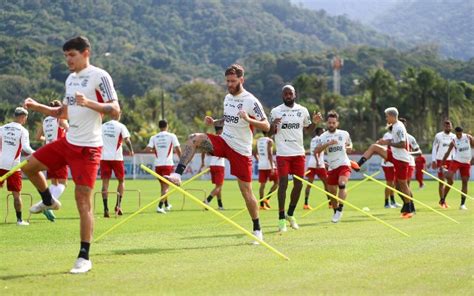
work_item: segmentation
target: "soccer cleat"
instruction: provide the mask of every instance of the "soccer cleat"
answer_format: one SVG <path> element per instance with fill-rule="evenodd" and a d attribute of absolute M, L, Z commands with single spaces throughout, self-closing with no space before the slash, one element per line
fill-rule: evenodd
<path fill-rule="evenodd" d="M 402 206 L 402 205 L 395 202 L 391 202 L 390 205 L 391 208 L 401 208 Z"/>
<path fill-rule="evenodd" d="M 334 223 L 338 223 L 340 220 L 343 214 L 342 211 L 339 211 L 337 209 L 333 216 L 331 221 Z"/>
<path fill-rule="evenodd" d="M 260 230 L 254 230 L 253 233 L 253 235 L 257 237 L 259 239 L 263 241 L 263 232 Z M 254 246 L 255 245 L 259 245 L 261 243 L 257 241 L 253 241 Z"/>
<path fill-rule="evenodd" d="M 28 226 L 29 224 L 29 223 L 25 221 L 20 220 L 16 222 L 17 226 Z"/>
<path fill-rule="evenodd" d="M 115 215 L 119 215 L 119 216 L 123 215 L 122 209 L 120 207 L 116 206 L 115 209 Z"/>
<path fill-rule="evenodd" d="M 392 206 L 388 204 L 386 204 L 385 203 L 384 208 L 388 209 L 393 207 Z"/>
<path fill-rule="evenodd" d="M 259 209 L 262 210 L 269 210 L 269 208 L 264 205 L 262 206 L 260 206 Z"/>
<path fill-rule="evenodd" d="M 157 213 L 162 214 L 166 214 L 166 212 L 163 208 L 157 207 L 157 210 L 156 208 Z"/>
<path fill-rule="evenodd" d="M 224 211 L 225 210 L 224 207 L 218 207 L 219 212 L 220 211 Z"/>
<path fill-rule="evenodd" d="M 263 201 L 265 208 L 266 206 L 269 210 L 271 207 L 268 199 L 264 199 Z"/>
<path fill-rule="evenodd" d="M 165 210 L 169 212 L 170 210 L 171 212 L 172 206 L 170 203 L 169 205 L 165 207 Z"/>
<path fill-rule="evenodd" d="M 405 212 L 401 214 L 401 217 L 404 219 L 409 219 L 413 217 L 413 213 Z"/>
<path fill-rule="evenodd" d="M 464 204 L 460 206 L 459 209 L 460 210 L 468 210 L 468 207 L 467 209 L 466 204 L 465 206 Z"/>
<path fill-rule="evenodd" d="M 280 232 L 287 232 L 287 230 L 286 219 L 279 219 L 278 225 L 279 231 Z"/>
<path fill-rule="evenodd" d="M 351 167 L 354 171 L 359 172 L 361 169 L 358 163 L 352 160 L 351 159 L 350 164 Z"/>
<path fill-rule="evenodd" d="M 77 259 L 73 267 L 70 271 L 71 274 L 76 274 L 85 273 L 92 269 L 92 262 L 89 260 L 82 258 L 77 258 Z"/>
<path fill-rule="evenodd" d="M 169 175 L 163 177 L 167 179 L 167 180 L 176 185 L 179 186 L 181 185 L 181 175 L 176 173 L 172 173 Z"/>
<path fill-rule="evenodd" d="M 56 218 L 53 211 L 50 209 L 46 209 L 48 210 L 43 210 L 42 212 L 47 219 L 52 222 L 55 222 L 55 218 Z"/>
<path fill-rule="evenodd" d="M 202 201 L 203 203 L 203 204 L 207 205 L 211 204 L 206 200 L 208 199 L 206 199 Z M 204 210 L 208 211 L 208 209 L 204 207 Z"/>
<path fill-rule="evenodd" d="M 34 214 L 40 213 L 44 210 L 50 209 L 53 210 L 59 210 L 61 206 L 61 204 L 58 200 L 53 197 L 52 200 L 52 204 L 49 206 L 46 205 L 41 201 L 35 204 L 30 208 L 30 212 Z"/>
<path fill-rule="evenodd" d="M 108 210 L 104 210 L 104 218 L 110 218 L 109 211 Z"/>
<path fill-rule="evenodd" d="M 299 229 L 299 225 L 298 225 L 294 216 L 286 216 L 286 220 L 290 223 L 290 227 L 294 229 L 294 230 L 298 230 Z"/>
<path fill-rule="evenodd" d="M 303 207 L 304 210 L 312 210 L 312 207 L 307 204 L 306 203 Z"/>

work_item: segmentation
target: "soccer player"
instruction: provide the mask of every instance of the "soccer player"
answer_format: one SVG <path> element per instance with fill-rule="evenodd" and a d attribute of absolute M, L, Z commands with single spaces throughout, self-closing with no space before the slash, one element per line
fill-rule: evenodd
<path fill-rule="evenodd" d="M 257 141 L 256 153 L 254 155 L 258 162 L 259 181 L 260 185 L 259 189 L 260 205 L 260 210 L 267 210 L 271 208 L 269 202 L 269 198 L 263 199 L 264 197 L 265 188 L 267 181 L 272 181 L 273 183 L 268 193 L 269 195 L 273 192 L 278 188 L 279 182 L 278 170 L 273 159 L 273 140 L 268 136 L 267 132 L 263 132 L 263 137 L 260 137 Z"/>
<path fill-rule="evenodd" d="M 316 153 L 320 153 L 326 150 L 326 155 L 328 163 L 328 170 L 327 187 L 329 192 L 344 201 L 347 197 L 346 187 L 351 173 L 351 162 L 346 153 L 352 151 L 352 142 L 349 134 L 347 131 L 338 129 L 339 123 L 339 115 L 334 111 L 330 111 L 327 115 L 326 121 L 327 131 L 320 136 L 317 143 Z M 339 222 L 342 216 L 344 204 L 333 198 L 331 200 L 334 213 L 332 220 L 333 224 Z"/>
<path fill-rule="evenodd" d="M 432 153 L 432 162 L 431 167 L 434 169 L 438 168 L 438 178 L 445 182 L 445 173 L 447 167 L 449 169 L 452 158 L 453 150 L 448 156 L 445 162 L 445 167 L 442 166 L 442 161 L 447 151 L 449 146 L 456 137 L 452 132 L 452 124 L 450 120 L 445 120 L 443 124 L 444 124 L 444 130 L 437 133 L 433 142 Z M 441 208 L 447 208 L 444 199 L 444 195 L 448 193 L 450 188 L 439 182 L 438 187 L 439 199 L 440 197 L 439 204 Z"/>
<path fill-rule="evenodd" d="M 178 165 L 174 173 L 167 177 L 173 184 L 181 185 L 181 176 L 197 149 L 215 156 L 228 158 L 230 165 L 231 174 L 237 177 L 239 188 L 245 201 L 253 223 L 253 232 L 259 239 L 263 239 L 263 234 L 261 230 L 259 219 L 258 205 L 254 195 L 253 195 L 251 183 L 252 179 L 252 147 L 253 133 L 252 129 L 255 128 L 265 131 L 269 131 L 269 124 L 261 104 L 257 98 L 243 88 L 244 78 L 244 68 L 237 64 L 233 64 L 225 70 L 225 75 L 228 92 L 224 100 L 224 114 L 223 118 L 216 120 L 208 116 L 205 117 L 205 123 L 209 126 L 224 125 L 223 131 L 222 135 L 218 135 L 199 133 L 191 134 L 188 139 Z"/>
<path fill-rule="evenodd" d="M 395 187 L 395 174 L 394 165 L 390 162 L 384 159 L 382 159 L 382 161 L 381 166 L 384 172 L 386 183 L 387 185 L 391 187 Z M 384 207 L 387 208 L 395 208 L 400 207 L 402 206 L 397 203 L 396 203 L 393 190 L 390 189 L 386 187 L 384 193 L 385 194 L 384 198 L 385 202 Z M 391 126 L 390 126 L 388 131 L 383 135 L 382 139 L 385 140 L 391 140 L 392 138 L 391 130 Z M 389 200 L 389 196 L 390 198 L 390 203 Z"/>
<path fill-rule="evenodd" d="M 294 211 L 297 205 L 300 195 L 302 187 L 302 182 L 295 178 L 293 181 L 293 188 L 291 192 L 291 197 L 287 213 L 285 214 L 285 207 L 286 193 L 288 185 L 288 175 L 291 174 L 304 178 L 305 168 L 305 151 L 303 143 L 303 133 L 310 134 L 315 130 L 315 123 L 311 123 L 311 116 L 306 108 L 296 103 L 296 93 L 293 85 L 285 85 L 282 89 L 282 96 L 283 104 L 276 107 L 271 110 L 271 122 L 269 135 L 275 135 L 276 153 L 277 166 L 279 175 L 278 200 L 279 211 L 278 216 L 279 221 L 278 226 L 280 232 L 288 231 L 286 223 L 288 221 L 293 229 L 298 229 L 299 227 L 294 216 Z M 314 113 L 312 119 L 316 122 L 320 122 L 320 114 Z"/>
<path fill-rule="evenodd" d="M 43 120 L 42 129 L 39 129 L 35 139 L 46 142 L 44 144 L 48 144 L 66 136 L 66 132 L 69 127 L 67 120 L 63 118 L 57 118 L 52 116 L 48 116 Z M 49 189 L 53 197 L 59 200 L 67 185 L 68 173 L 67 165 L 65 165 L 54 171 L 48 170 L 47 173 L 47 179 L 51 179 L 51 183 Z M 51 209 L 43 210 L 43 213 L 47 219 L 54 223 L 55 220 L 55 215 Z M 51 107 L 59 107 L 63 104 L 58 100 L 52 100 L 49 105 Z"/>
<path fill-rule="evenodd" d="M 23 151 L 28 154 L 31 154 L 35 151 L 30 147 L 29 132 L 22 126 L 27 122 L 28 114 L 27 110 L 21 107 L 17 107 L 14 112 L 14 121 L 0 127 L 0 141 L 1 145 L 0 160 L 0 176 L 4 175 L 14 167 L 20 163 L 21 151 Z M 19 226 L 29 226 L 28 222 L 22 220 L 22 201 L 20 193 L 22 188 L 22 175 L 20 169 L 6 179 L 7 185 L 7 190 L 12 193 L 14 200 L 14 207 L 16 212 L 17 224 Z M 0 187 L 3 187 L 3 182 L 1 182 Z"/>
<path fill-rule="evenodd" d="M 450 144 L 442 160 L 441 166 L 446 165 L 447 160 L 450 156 L 453 149 L 455 151 L 454 155 L 447 174 L 447 181 L 450 186 L 454 183 L 454 175 L 459 169 L 462 182 L 462 187 L 461 191 L 467 195 L 468 191 L 468 185 L 470 176 L 471 150 L 474 145 L 474 139 L 471 135 L 463 133 L 462 127 L 455 127 L 455 133 L 456 137 Z M 467 210 L 465 203 L 466 197 L 461 194 L 461 201 L 460 210 Z M 443 201 L 447 208 L 445 200 L 449 191 L 448 186 L 445 186 L 445 191 L 443 197 Z"/>
<path fill-rule="evenodd" d="M 414 136 L 410 134 L 407 131 L 408 145 L 409 143 L 408 150 L 410 154 L 410 159 L 408 172 L 408 176 L 407 180 L 408 186 L 410 186 L 411 180 L 414 174 L 416 165 L 414 156 L 417 156 L 422 154 L 422 152 Z M 406 129 L 407 127 L 407 120 L 404 118 L 399 118 L 399 119 L 404 125 Z"/>
<path fill-rule="evenodd" d="M 424 154 L 421 154 L 416 157 L 415 158 L 415 177 L 419 184 L 419 189 L 423 189 L 424 188 L 424 184 L 423 175 L 424 175 L 422 171 L 426 169 L 426 158 L 422 155 Z"/>
<path fill-rule="evenodd" d="M 121 202 L 125 186 L 124 181 L 125 173 L 123 157 L 123 143 L 124 141 L 132 157 L 134 153 L 130 138 L 130 134 L 125 125 L 119 122 L 121 114 L 120 114 L 111 117 L 114 118 L 102 125 L 102 137 L 104 145 L 103 146 L 102 155 L 100 163 L 100 167 L 102 183 L 102 194 L 104 210 L 104 217 L 109 219 L 108 198 L 108 194 L 109 182 L 113 171 L 118 182 L 117 191 L 117 198 L 114 210 L 116 215 L 122 215 Z"/>
<path fill-rule="evenodd" d="M 180 144 L 175 134 L 168 132 L 168 122 L 165 120 L 160 120 L 158 125 L 159 125 L 160 132 L 150 138 L 149 142 L 144 152 L 154 152 L 155 156 L 154 164 L 156 173 L 162 176 L 170 175 L 173 171 L 174 166 L 173 157 L 173 153 L 176 153 L 180 158 L 181 154 Z M 168 203 L 168 197 L 159 201 L 156 211 L 160 214 L 166 214 L 166 211 L 171 211 L 172 205 Z M 168 185 L 160 180 L 161 192 L 162 197 L 168 192 Z M 165 205 L 165 209 L 163 209 L 163 205 Z"/>
<path fill-rule="evenodd" d="M 94 219 L 92 207 L 92 192 L 95 182 L 100 161 L 102 145 L 101 129 L 102 121 L 102 114 L 116 115 L 121 111 L 111 77 L 106 71 L 90 64 L 91 46 L 87 38 L 80 36 L 68 40 L 63 46 L 63 50 L 68 67 L 71 72 L 65 83 L 65 93 L 63 104 L 59 107 L 52 107 L 44 105 L 30 98 L 26 99 L 24 103 L 25 107 L 43 114 L 69 120 L 69 127 L 66 137 L 57 140 L 42 147 L 31 156 L 27 164 L 23 167 L 23 171 L 40 193 L 42 200 L 30 208 L 31 213 L 39 213 L 46 209 L 58 210 L 62 204 L 53 197 L 47 185 L 46 180 L 41 171 L 49 169 L 56 170 L 65 165 L 69 166 L 75 186 L 75 197 L 80 219 L 80 237 L 81 241 L 79 255 L 70 273 L 84 273 L 92 269 L 92 263 L 89 257 L 89 250 L 92 239 Z"/>
<path fill-rule="evenodd" d="M 224 181 L 225 173 L 225 159 L 222 157 L 210 156 L 209 166 L 211 177 L 211 182 L 216 186 L 211 192 L 207 198 L 202 202 L 209 205 L 215 195 L 217 197 L 218 207 L 219 210 L 224 210 L 222 200 L 222 196 L 221 194 Z M 221 135 L 223 130 L 223 126 L 215 126 L 216 135 Z M 201 160 L 201 171 L 205 166 L 205 161 L 206 153 L 202 153 Z"/>
<path fill-rule="evenodd" d="M 307 175 L 307 181 L 312 184 L 316 175 L 322 182 L 326 191 L 328 191 L 327 184 L 327 174 L 326 165 L 324 161 L 324 151 L 316 154 L 316 149 L 319 138 L 325 130 L 320 127 L 315 128 L 314 136 L 310 143 L 310 157 L 308 162 L 308 166 L 309 172 Z M 309 198 L 311 186 L 307 185 L 305 191 L 305 198 L 304 205 L 303 209 L 308 210 L 312 208 L 309 205 Z M 332 207 L 331 202 L 328 206 Z M 330 200 L 329 196 L 326 197 Z"/>
<path fill-rule="evenodd" d="M 358 166 L 362 166 L 374 153 L 389 161 L 394 164 L 396 183 L 396 188 L 405 194 L 411 197 L 412 193 L 408 185 L 408 170 L 410 159 L 409 146 L 407 134 L 405 126 L 398 119 L 398 111 L 395 107 L 391 107 L 384 110 L 387 123 L 392 126 L 391 134 L 393 139 L 387 139 L 389 140 L 379 139 L 376 143 L 371 145 L 358 162 Z M 414 205 L 408 198 L 402 197 L 404 203 L 401 210 L 401 217 L 405 219 L 412 218 L 414 211 Z"/>

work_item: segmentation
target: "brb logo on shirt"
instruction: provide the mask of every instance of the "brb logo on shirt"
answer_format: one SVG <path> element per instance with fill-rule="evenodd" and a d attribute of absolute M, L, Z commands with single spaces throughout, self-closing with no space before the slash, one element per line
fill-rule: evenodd
<path fill-rule="evenodd" d="M 281 129 L 299 129 L 300 125 L 300 123 L 283 123 Z"/>
<path fill-rule="evenodd" d="M 233 123 L 237 124 L 239 122 L 239 118 L 238 116 L 224 115 L 224 118 L 225 122 L 229 123 Z"/>

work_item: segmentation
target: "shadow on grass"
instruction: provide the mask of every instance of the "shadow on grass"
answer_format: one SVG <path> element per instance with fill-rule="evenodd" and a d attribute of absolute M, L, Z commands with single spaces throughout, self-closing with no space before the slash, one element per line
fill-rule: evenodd
<path fill-rule="evenodd" d="M 0 276 L 0 280 L 4 280 L 6 281 L 10 280 L 21 279 L 31 277 L 44 277 L 54 275 L 63 275 L 70 274 L 67 272 L 52 272 L 48 273 L 30 274 L 26 274 L 12 275 Z"/>

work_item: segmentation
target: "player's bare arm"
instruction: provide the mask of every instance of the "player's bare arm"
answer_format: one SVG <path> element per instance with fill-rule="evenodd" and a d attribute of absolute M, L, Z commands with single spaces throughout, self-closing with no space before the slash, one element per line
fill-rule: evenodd
<path fill-rule="evenodd" d="M 316 147 L 315 150 L 316 153 L 320 153 L 327 149 L 330 146 L 338 143 L 338 141 L 336 140 L 332 140 L 330 141 L 329 141 Z"/>
<path fill-rule="evenodd" d="M 393 140 L 386 140 L 388 141 L 387 145 L 397 148 L 405 148 L 406 146 L 406 141 L 402 141 L 395 143 L 391 141 Z"/>
<path fill-rule="evenodd" d="M 179 146 L 174 148 L 174 153 L 177 154 L 178 157 L 181 157 L 182 152 L 180 147 Z"/>
<path fill-rule="evenodd" d="M 75 96 L 77 105 L 89 108 L 97 112 L 110 115 L 115 116 L 119 115 L 120 111 L 120 107 L 117 101 L 113 101 L 104 103 L 93 101 L 84 96 L 85 95 L 79 92 L 76 92 Z"/>
<path fill-rule="evenodd" d="M 348 153 L 352 153 L 353 145 L 351 141 L 350 143 L 346 143 L 346 152 Z"/>
<path fill-rule="evenodd" d="M 281 118 L 278 118 L 274 119 L 270 125 L 270 128 L 268 132 L 268 136 L 270 137 L 274 135 L 275 134 L 276 134 L 277 127 L 281 122 L 282 119 Z"/>
<path fill-rule="evenodd" d="M 270 141 L 268 141 L 267 148 L 268 162 L 269 160 L 270 167 L 272 171 L 274 170 L 273 163 L 273 153 L 272 149 L 273 145 L 273 143 L 270 139 Z"/>
<path fill-rule="evenodd" d="M 43 129 L 41 126 L 37 125 L 37 130 L 35 135 L 35 139 L 38 141 L 45 141 L 45 139 Z"/>
<path fill-rule="evenodd" d="M 48 116 L 51 116 L 64 119 L 67 119 L 67 105 L 63 105 L 59 107 L 52 107 L 42 104 L 31 98 L 26 98 L 23 104 L 24 108 L 38 112 L 39 112 Z"/>
<path fill-rule="evenodd" d="M 312 123 L 308 126 L 303 129 L 304 134 L 312 134 L 317 126 L 322 120 L 322 114 L 319 112 L 314 111 L 312 117 Z"/>
<path fill-rule="evenodd" d="M 131 141 L 129 137 L 128 137 L 124 139 L 124 141 L 130 153 L 130 155 L 132 155 L 133 157 L 134 153 Z"/>
<path fill-rule="evenodd" d="M 146 153 L 150 153 L 154 152 L 154 148 L 148 147 L 148 146 L 142 151 Z"/>
<path fill-rule="evenodd" d="M 257 120 L 250 118 L 246 111 L 240 110 L 238 114 L 241 118 L 247 122 L 252 126 L 261 130 L 267 132 L 270 130 L 270 125 L 267 119 Z"/>
<path fill-rule="evenodd" d="M 206 116 L 204 120 L 205 124 L 208 126 L 223 126 L 225 121 L 224 122 L 224 118 L 219 119 L 215 119 L 209 116 Z"/>
<path fill-rule="evenodd" d="M 62 117 L 59 121 L 59 126 L 63 128 L 66 132 L 69 129 L 69 125 L 67 120 L 63 118 Z"/>

